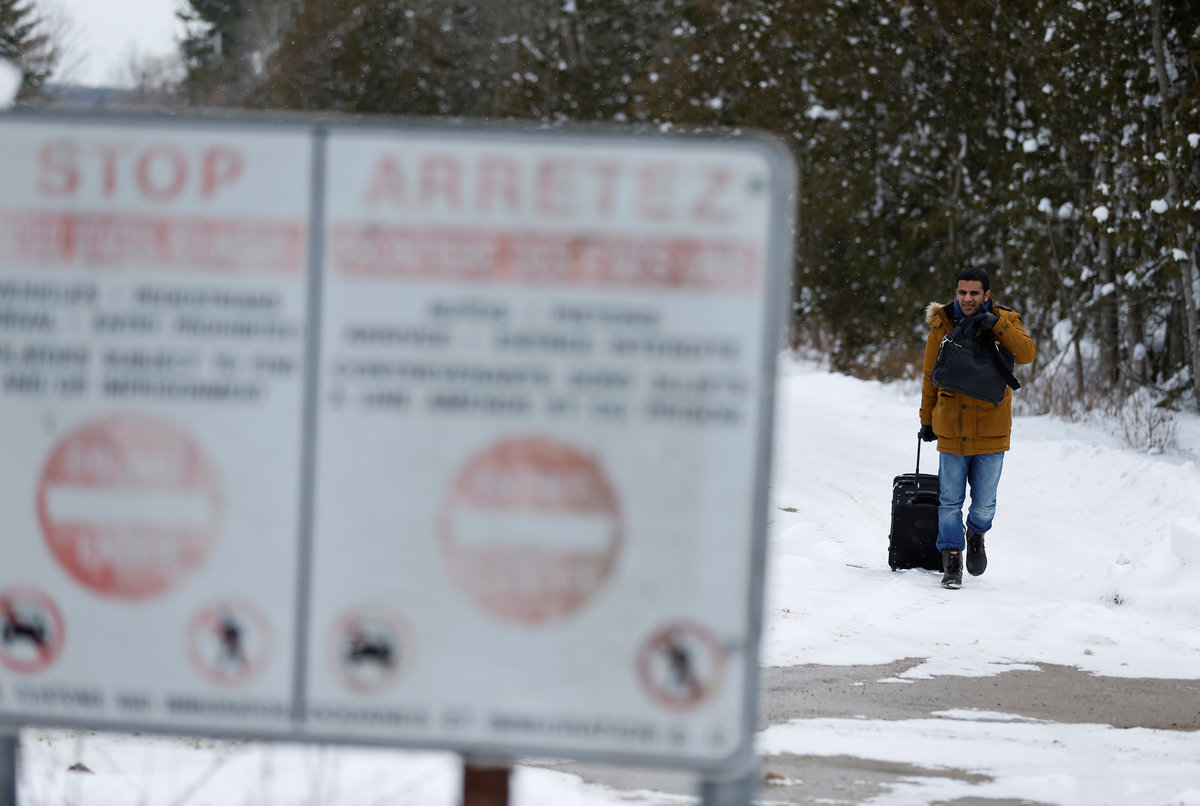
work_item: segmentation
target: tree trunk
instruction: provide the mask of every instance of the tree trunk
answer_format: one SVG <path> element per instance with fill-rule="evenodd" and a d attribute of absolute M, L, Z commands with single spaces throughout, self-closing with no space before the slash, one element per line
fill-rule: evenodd
<path fill-rule="evenodd" d="M 1120 296 L 1117 290 L 1116 275 L 1110 239 L 1106 227 L 1102 225 L 1097 246 L 1097 270 L 1101 287 L 1101 295 L 1098 300 L 1099 314 L 1097 338 L 1100 357 L 1100 372 L 1109 388 L 1117 390 L 1123 373 L 1120 361 L 1119 306 Z M 1101 155 L 1098 173 L 1101 186 L 1109 183 L 1109 164 L 1106 156 Z M 1105 288 L 1112 289 L 1110 293 L 1104 293 Z"/>

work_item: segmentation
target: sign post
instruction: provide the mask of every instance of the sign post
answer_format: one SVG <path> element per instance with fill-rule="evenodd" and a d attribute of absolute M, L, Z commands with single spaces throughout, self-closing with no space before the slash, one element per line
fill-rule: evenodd
<path fill-rule="evenodd" d="M 12 561 L 0 566 L 0 721 L 455 750 L 468 759 L 463 779 L 477 798 L 507 798 L 508 775 L 469 760 L 543 755 L 694 770 L 705 778 L 706 805 L 733 804 L 751 789 L 774 381 L 790 243 L 791 160 L 774 142 L 756 137 L 661 137 L 578 130 L 550 131 L 323 122 L 12 115 L 0 116 L 0 411 L 14 436 L 0 460 L 0 510 Z"/>
<path fill-rule="evenodd" d="M 700 789 L 700 798 L 701 806 L 752 806 L 757 788 L 757 770 L 753 765 L 746 769 L 722 776 L 707 775 L 701 778 Z"/>
<path fill-rule="evenodd" d="M 17 782 L 19 741 L 17 728 L 0 725 L 0 806 L 17 806 Z"/>
<path fill-rule="evenodd" d="M 462 806 L 509 806 L 512 762 L 508 760 L 465 757 L 463 764 Z"/>

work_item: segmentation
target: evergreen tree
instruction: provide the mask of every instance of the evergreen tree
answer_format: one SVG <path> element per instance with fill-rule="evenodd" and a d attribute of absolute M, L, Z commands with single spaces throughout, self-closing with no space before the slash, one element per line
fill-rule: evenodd
<path fill-rule="evenodd" d="M 300 0 L 188 0 L 189 9 L 178 13 L 188 32 L 179 46 L 186 71 L 182 89 L 194 103 L 209 105 L 243 105 L 263 79 L 263 64 L 280 46 Z"/>
<path fill-rule="evenodd" d="M 237 40 L 235 26 L 242 13 L 241 0 L 189 0 L 190 10 L 178 12 L 178 17 L 187 25 L 188 33 L 182 41 L 180 47 L 186 70 L 184 86 L 190 97 L 209 102 L 232 67 Z"/>
<path fill-rule="evenodd" d="M 471 47 L 470 17 L 462 10 L 439 10 L 435 7 L 374 0 L 338 2 L 303 2 L 294 15 L 286 38 L 267 63 L 263 79 L 253 97 L 255 103 L 276 108 L 400 114 L 420 116 L 463 114 L 455 103 L 468 73 L 456 74 L 460 66 L 479 56 Z"/>
<path fill-rule="evenodd" d="M 0 58 L 10 62 L 21 71 L 22 82 L 17 95 L 17 102 L 31 102 L 45 98 L 45 85 L 60 59 L 59 49 L 50 34 L 44 18 L 38 15 L 32 0 L 0 0 Z"/>

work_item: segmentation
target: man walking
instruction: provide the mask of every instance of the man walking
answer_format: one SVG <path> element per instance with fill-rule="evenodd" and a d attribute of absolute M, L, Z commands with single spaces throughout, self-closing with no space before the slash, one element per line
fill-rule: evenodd
<path fill-rule="evenodd" d="M 958 275 L 955 300 L 948 304 L 933 302 L 926 308 L 926 320 L 930 327 L 924 355 L 924 375 L 920 413 L 920 438 L 927 442 L 936 440 L 939 453 L 940 506 L 937 548 L 941 551 L 944 575 L 941 584 L 947 589 L 961 588 L 964 548 L 966 552 L 966 570 L 973 575 L 983 574 L 987 564 L 983 537 L 993 524 L 1004 454 L 1010 448 L 1012 388 L 1005 388 L 1000 403 L 993 403 L 936 386 L 931 378 L 942 341 L 958 324 L 977 339 L 993 340 L 1019 364 L 1028 364 L 1036 358 L 1037 347 L 1024 328 L 1019 313 L 993 303 L 989 276 L 983 269 L 969 268 Z M 963 509 L 969 484 L 971 499 L 964 530 Z"/>

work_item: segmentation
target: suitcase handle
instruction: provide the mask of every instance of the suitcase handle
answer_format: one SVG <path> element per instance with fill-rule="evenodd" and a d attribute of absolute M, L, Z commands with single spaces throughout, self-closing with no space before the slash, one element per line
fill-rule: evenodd
<path fill-rule="evenodd" d="M 917 442 L 916 471 L 918 475 L 920 472 L 920 460 L 922 444 L 922 441 L 918 433 Z"/>

